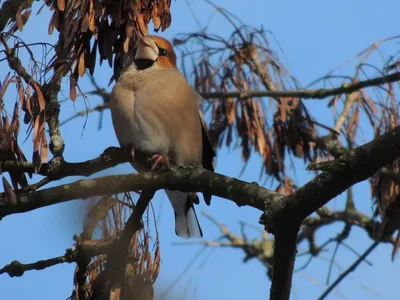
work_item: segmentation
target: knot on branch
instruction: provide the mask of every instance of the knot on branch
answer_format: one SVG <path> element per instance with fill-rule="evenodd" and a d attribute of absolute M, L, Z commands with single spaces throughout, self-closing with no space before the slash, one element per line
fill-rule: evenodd
<path fill-rule="evenodd" d="M 5 273 L 6 273 L 11 277 L 21 277 L 24 273 L 25 271 L 23 265 L 19 261 L 15 260 L 10 263 L 11 264 L 6 265 L 3 269 L 0 270 L 0 274 Z"/>

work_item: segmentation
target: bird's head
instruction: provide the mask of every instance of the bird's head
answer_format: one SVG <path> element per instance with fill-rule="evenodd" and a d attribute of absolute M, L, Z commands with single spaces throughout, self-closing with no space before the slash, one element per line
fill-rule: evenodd
<path fill-rule="evenodd" d="M 139 70 L 143 70 L 155 66 L 159 68 L 177 68 L 176 63 L 176 55 L 174 51 L 170 42 L 163 38 L 158 36 L 148 36 L 144 37 L 139 37 L 135 49 L 134 62 L 136 66 Z"/>

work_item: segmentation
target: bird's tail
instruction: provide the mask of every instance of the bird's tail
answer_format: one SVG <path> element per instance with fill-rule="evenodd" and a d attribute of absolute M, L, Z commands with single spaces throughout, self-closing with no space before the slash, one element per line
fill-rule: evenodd
<path fill-rule="evenodd" d="M 178 191 L 174 191 L 166 190 L 167 195 L 174 209 L 175 215 L 175 229 L 176 235 L 185 238 L 189 238 L 194 237 L 201 238 L 203 235 L 193 204 L 196 201 L 197 195 L 192 193 L 186 193 Z"/>

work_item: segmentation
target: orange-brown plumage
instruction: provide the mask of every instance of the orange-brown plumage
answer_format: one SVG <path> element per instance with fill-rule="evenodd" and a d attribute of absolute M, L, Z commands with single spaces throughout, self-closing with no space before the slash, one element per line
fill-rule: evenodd
<path fill-rule="evenodd" d="M 151 35 L 146 37 L 151 38 L 159 47 L 168 51 L 169 55 L 169 56 L 166 57 L 162 56 L 158 58 L 158 63 L 161 67 L 170 68 L 176 68 L 177 70 L 177 62 L 176 55 L 170 42 L 167 40 L 163 38 L 158 36 Z"/>

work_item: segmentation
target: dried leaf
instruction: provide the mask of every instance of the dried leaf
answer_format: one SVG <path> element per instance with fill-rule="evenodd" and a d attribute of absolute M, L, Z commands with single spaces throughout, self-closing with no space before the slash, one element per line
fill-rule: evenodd
<path fill-rule="evenodd" d="M 58 15 L 57 11 L 55 11 L 52 16 L 49 23 L 48 29 L 48 33 L 50 36 L 53 32 L 55 27 L 56 27 L 57 17 Z"/>
<path fill-rule="evenodd" d="M 84 76 L 85 72 L 85 62 L 84 53 L 82 52 L 79 59 L 78 66 L 78 73 L 80 77 Z"/>
<path fill-rule="evenodd" d="M 95 11 L 91 11 L 89 15 L 88 23 L 88 27 L 90 31 L 95 32 L 96 26 Z M 91 2 L 92 4 L 92 1 Z"/>
<path fill-rule="evenodd" d="M 153 7 L 152 14 L 152 19 L 154 26 L 155 30 L 158 30 L 160 28 L 161 24 L 161 19 L 158 12 L 158 8 L 155 4 Z"/>
<path fill-rule="evenodd" d="M 39 171 L 42 164 L 40 156 L 38 151 L 37 151 L 33 152 L 33 154 L 32 163 L 34 167 L 34 172 L 35 174 Z"/>
<path fill-rule="evenodd" d="M 149 35 L 148 34 L 148 29 L 147 25 L 144 20 L 144 16 L 143 14 L 139 14 L 136 19 L 136 23 L 140 32 L 145 36 Z"/>
<path fill-rule="evenodd" d="M 129 49 L 129 47 L 130 37 L 126 37 L 126 38 L 123 45 L 123 49 L 125 53 L 128 53 Z"/>
<path fill-rule="evenodd" d="M 75 101 L 77 96 L 76 89 L 76 82 L 75 78 L 72 77 L 74 76 L 70 76 L 70 99 L 73 101 Z"/>
<path fill-rule="evenodd" d="M 47 162 L 48 158 L 48 152 L 49 152 L 47 140 L 45 130 L 42 130 L 41 148 L 40 153 L 41 162 L 43 163 Z"/>
<path fill-rule="evenodd" d="M 57 0 L 57 6 L 60 11 L 64 11 L 65 9 L 65 0 Z"/>
<path fill-rule="evenodd" d="M 81 24 L 81 32 L 83 33 L 87 32 L 87 31 L 89 27 L 89 18 L 88 14 L 85 14 L 85 16 L 82 21 Z"/>
<path fill-rule="evenodd" d="M 39 138 L 39 116 L 35 116 L 34 118 L 33 125 L 33 136 L 32 141 L 37 144 L 35 148 L 34 146 L 34 151 L 38 151 L 39 147 L 38 136 Z"/>
<path fill-rule="evenodd" d="M 34 88 L 37 95 L 37 96 L 39 103 L 40 110 L 44 110 L 45 108 L 45 100 L 42 92 L 37 82 L 33 82 L 33 88 Z"/>
<path fill-rule="evenodd" d="M 14 122 L 10 125 L 8 121 L 8 117 L 6 116 L 7 117 L 3 118 L 3 130 L 5 134 L 4 135 L 2 140 L 0 144 L 0 151 L 7 151 L 11 146 L 11 139 L 12 135 L 16 129 L 16 122 Z"/>
<path fill-rule="evenodd" d="M 1 86 L 0 95 L 0 99 L 2 99 L 3 98 L 6 91 L 9 85 L 10 84 L 13 77 L 10 77 L 10 71 L 6 76 L 4 80 L 3 79 L 3 83 L 4 84 L 0 85 Z"/>
<path fill-rule="evenodd" d="M 4 176 L 2 176 L 2 178 L 3 188 L 6 195 L 6 200 L 12 205 L 16 205 L 18 204 L 18 200 L 16 195 L 13 189 Z"/>
<path fill-rule="evenodd" d="M 21 108 L 24 105 L 25 101 L 25 96 L 22 83 L 21 82 L 17 82 L 17 86 L 19 101 Z"/>
<path fill-rule="evenodd" d="M 16 20 L 16 23 L 19 31 L 22 31 L 23 29 L 24 24 L 21 13 L 21 8 L 20 6 L 15 16 Z"/>

